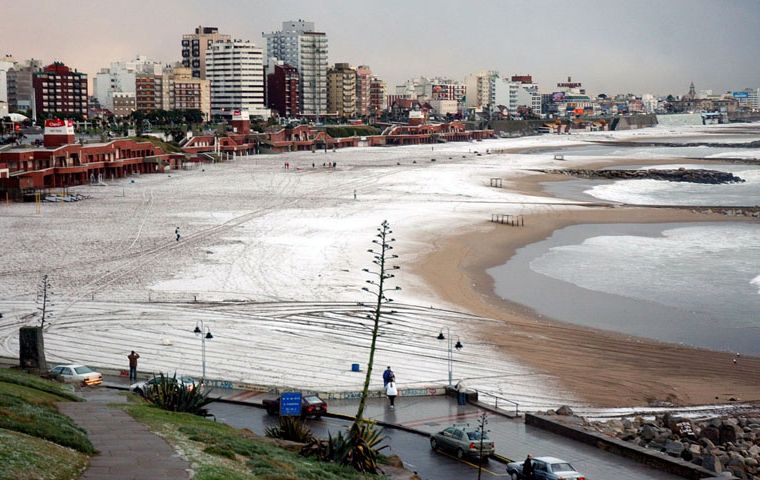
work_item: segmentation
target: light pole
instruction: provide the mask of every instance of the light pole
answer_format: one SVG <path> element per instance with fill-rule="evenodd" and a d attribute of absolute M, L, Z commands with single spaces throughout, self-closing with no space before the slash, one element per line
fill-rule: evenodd
<path fill-rule="evenodd" d="M 448 338 L 448 387 L 452 388 L 453 366 L 452 338 L 450 332 L 449 327 L 445 327 L 447 332 L 447 336 L 444 336 L 442 329 L 437 337 L 438 340 L 444 340 Z M 463 347 L 458 337 L 456 343 L 453 347 L 458 351 L 462 349 Z"/>
<path fill-rule="evenodd" d="M 206 367 L 205 344 L 207 339 L 212 339 L 214 338 L 210 331 L 210 328 L 205 326 L 203 320 L 198 320 L 195 328 L 193 332 L 201 338 L 202 348 L 202 377 L 201 381 L 202 385 L 205 381 L 206 371 Z"/>

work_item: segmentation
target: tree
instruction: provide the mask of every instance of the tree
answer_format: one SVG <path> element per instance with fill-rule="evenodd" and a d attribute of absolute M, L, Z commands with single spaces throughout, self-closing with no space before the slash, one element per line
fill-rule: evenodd
<path fill-rule="evenodd" d="M 46 321 L 53 317 L 51 309 L 53 305 L 51 301 L 52 297 L 52 290 L 49 278 L 47 274 L 43 275 L 38 284 L 37 297 L 36 301 L 38 310 L 40 314 L 40 327 L 44 327 Z"/>
<path fill-rule="evenodd" d="M 355 424 L 362 422 L 371 378 L 380 320 L 383 314 L 392 313 L 384 310 L 382 306 L 394 300 L 385 296 L 386 286 L 384 282 L 396 276 L 388 271 L 398 270 L 400 266 L 388 266 L 386 261 L 398 258 L 397 255 L 387 253 L 394 248 L 391 244 L 395 242 L 395 238 L 391 238 L 392 231 L 388 222 L 384 220 L 377 229 L 378 233 L 372 242 L 377 246 L 367 251 L 373 254 L 373 262 L 377 267 L 377 272 L 366 268 L 362 270 L 377 278 L 365 281 L 373 287 L 363 287 L 362 290 L 371 293 L 376 299 L 374 310 L 366 317 L 373 320 L 372 338 L 366 376 L 361 398 L 356 417 Z M 397 286 L 391 290 L 400 290 L 401 288 Z"/>
<path fill-rule="evenodd" d="M 483 444 L 484 438 L 487 432 L 486 427 L 488 421 L 486 412 L 482 412 L 478 418 L 478 430 L 480 434 L 479 450 L 478 475 L 478 480 L 480 480 L 481 476 L 483 460 Z"/>

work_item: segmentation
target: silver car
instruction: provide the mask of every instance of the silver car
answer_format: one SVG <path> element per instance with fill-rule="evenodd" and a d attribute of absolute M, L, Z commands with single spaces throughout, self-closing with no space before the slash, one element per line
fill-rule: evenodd
<path fill-rule="evenodd" d="M 69 365 L 58 365 L 51 369 L 49 373 L 50 377 L 59 381 L 66 383 L 72 383 L 84 386 L 89 386 L 100 385 L 102 382 L 102 374 L 93 370 L 87 366 L 75 364 Z"/>
<path fill-rule="evenodd" d="M 430 436 L 430 442 L 431 448 L 436 451 L 439 450 L 451 452 L 459 459 L 466 457 L 486 459 L 495 452 L 494 442 L 488 438 L 487 434 L 484 434 L 481 443 L 481 434 L 479 430 L 470 428 L 462 425 L 454 425 Z"/>
<path fill-rule="evenodd" d="M 585 480 L 585 476 L 575 470 L 569 462 L 553 457 L 538 457 L 532 459 L 533 467 L 533 473 L 532 480 Z M 522 480 L 527 478 L 523 476 L 523 461 L 518 462 L 512 462 L 507 465 L 507 472 L 513 480 Z"/>

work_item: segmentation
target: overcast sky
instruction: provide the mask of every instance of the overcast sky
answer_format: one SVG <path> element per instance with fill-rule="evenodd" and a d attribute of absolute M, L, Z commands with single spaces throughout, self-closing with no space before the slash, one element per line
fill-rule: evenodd
<path fill-rule="evenodd" d="M 686 93 L 692 80 L 699 89 L 711 89 L 717 92 L 760 86 L 760 0 L 434 0 L 384 0 L 378 1 L 348 0 L 137 0 L 123 1 L 101 0 L 0 0 L 0 54 L 11 54 L 18 59 L 39 58 L 46 62 L 57 60 L 91 74 L 115 60 L 126 60 L 141 54 L 166 63 L 180 60 L 182 33 L 191 33 L 196 25 L 217 26 L 221 32 L 264 45 L 261 33 L 279 30 L 282 21 L 300 18 L 315 22 L 317 30 L 328 34 L 330 63 L 369 64 L 375 74 L 386 80 L 391 91 L 393 86 L 415 76 L 446 76 L 461 81 L 466 74 L 483 69 L 499 70 L 503 75 L 531 74 L 545 92 L 570 75 L 592 93 Z"/>

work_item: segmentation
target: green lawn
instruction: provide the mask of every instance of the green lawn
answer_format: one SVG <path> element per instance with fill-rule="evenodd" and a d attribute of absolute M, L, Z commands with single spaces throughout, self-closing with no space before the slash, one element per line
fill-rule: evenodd
<path fill-rule="evenodd" d="M 79 400 L 67 386 L 18 371 L 9 369 L 0 369 L 0 479 L 72 480 L 78 478 L 87 464 L 88 454 L 95 451 L 84 431 L 80 429 L 68 418 L 57 411 L 54 403 L 69 401 L 73 399 Z"/>
<path fill-rule="evenodd" d="M 349 468 L 304 457 L 273 444 L 271 440 L 259 437 L 247 430 L 240 430 L 190 414 L 168 412 L 146 404 L 133 404 L 123 406 L 131 415 L 165 438 L 173 445 L 186 453 L 197 473 L 193 480 L 288 480 L 292 479 L 317 480 L 359 480 L 379 477 L 369 475 L 362 475 Z"/>

